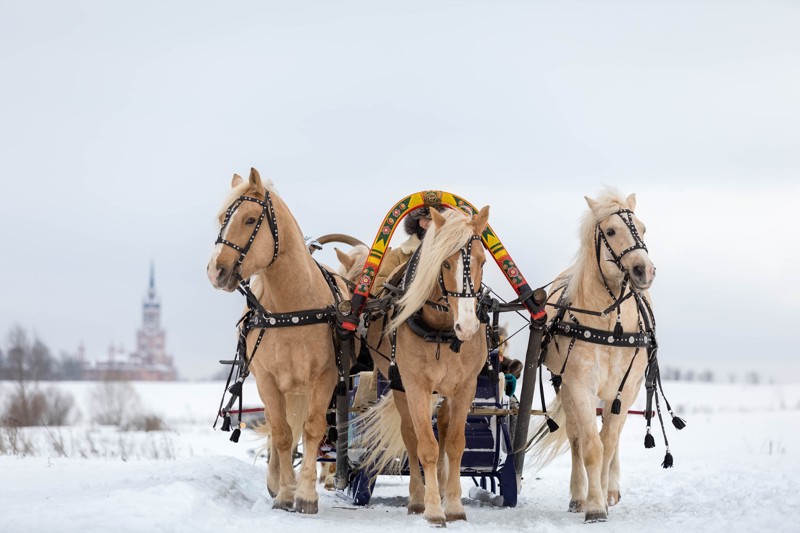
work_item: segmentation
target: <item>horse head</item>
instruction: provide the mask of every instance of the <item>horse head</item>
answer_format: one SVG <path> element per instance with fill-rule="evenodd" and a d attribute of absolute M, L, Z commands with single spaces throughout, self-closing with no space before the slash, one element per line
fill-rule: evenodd
<path fill-rule="evenodd" d="M 654 280 L 656 270 L 651 260 L 643 239 L 646 230 L 645 225 L 635 216 L 636 198 L 634 193 L 623 200 L 621 196 L 610 192 L 597 199 L 585 197 L 592 214 L 587 220 L 585 237 L 588 241 L 583 244 L 588 245 L 591 237 L 594 251 L 601 274 L 605 281 L 618 286 L 624 283 L 627 277 L 633 291 L 640 292 L 649 289 Z"/>
<path fill-rule="evenodd" d="M 481 288 L 485 253 L 480 237 L 487 226 L 489 209 L 487 205 L 473 218 L 458 210 L 449 210 L 442 214 L 431 209 L 432 224 L 428 229 L 419 251 L 419 258 L 414 279 L 398 303 L 401 310 L 389 324 L 387 330 L 392 331 L 424 305 L 427 301 L 444 302 L 446 311 L 451 316 L 456 337 L 462 341 L 467 341 L 478 331 L 480 324 L 476 310 Z"/>
<path fill-rule="evenodd" d="M 246 182 L 239 175 L 234 175 L 229 196 L 218 216 L 220 231 L 210 260 L 207 267 L 207 275 L 212 285 L 216 288 L 231 292 L 235 290 L 241 280 L 246 280 L 255 273 L 271 265 L 278 256 L 278 230 L 269 189 L 264 186 L 257 170 L 251 168 L 249 178 Z"/>

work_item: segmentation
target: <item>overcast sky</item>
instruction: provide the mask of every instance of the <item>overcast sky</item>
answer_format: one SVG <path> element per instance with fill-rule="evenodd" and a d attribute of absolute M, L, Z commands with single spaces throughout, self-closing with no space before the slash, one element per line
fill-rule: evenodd
<path fill-rule="evenodd" d="M 110 342 L 132 352 L 151 260 L 154 264 L 169 348 L 184 378 L 209 377 L 235 349 L 235 321 L 243 303 L 239 296 L 213 290 L 204 273 L 217 231 L 214 218 L 234 173 L 246 174 L 252 165 L 273 181 L 308 236 L 344 231 L 371 243 L 385 212 L 402 196 L 424 189 L 443 189 L 492 208 L 489 221 L 532 285 L 543 285 L 569 264 L 577 248 L 577 226 L 588 196 L 609 185 L 638 195 L 637 215 L 648 225 L 647 243 L 659 273 L 653 289 L 663 365 L 714 370 L 720 378 L 753 370 L 781 382 L 800 380 L 798 258 L 797 218 L 800 201 L 800 7 L 796 2 L 463 2 L 156 2 L 57 2 L 2 0 L 0 4 L 0 272 L 0 339 L 16 323 L 35 332 L 57 353 L 85 343 L 88 359 L 105 358 Z M 495 269 L 488 280 L 504 297 L 512 294 Z M 522 358 L 525 344 L 520 337 L 511 347 Z"/>

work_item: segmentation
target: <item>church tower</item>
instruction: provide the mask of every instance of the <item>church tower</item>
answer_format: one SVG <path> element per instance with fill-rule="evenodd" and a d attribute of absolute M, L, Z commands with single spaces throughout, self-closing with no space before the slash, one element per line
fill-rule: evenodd
<path fill-rule="evenodd" d="M 159 367 L 168 373 L 174 373 L 173 362 L 166 352 L 166 333 L 161 327 L 160 319 L 161 315 L 161 303 L 156 290 L 155 284 L 154 265 L 151 263 L 148 289 L 142 304 L 142 325 L 137 334 L 137 348 L 134 357 L 138 363 L 152 367 Z"/>

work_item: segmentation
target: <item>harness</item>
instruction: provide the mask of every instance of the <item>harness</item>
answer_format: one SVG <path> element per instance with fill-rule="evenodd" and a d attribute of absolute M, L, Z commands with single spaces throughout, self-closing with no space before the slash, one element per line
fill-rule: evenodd
<path fill-rule="evenodd" d="M 622 209 L 612 214 L 620 217 L 628 228 L 635 243 L 617 254 L 610 245 L 598 221 L 595 228 L 595 252 L 597 265 L 603 284 L 612 300 L 613 304 L 601 312 L 571 307 L 571 302 L 566 301 L 566 295 L 570 280 L 566 279 L 553 292 L 562 291 L 556 304 L 547 304 L 559 310 L 546 327 L 543 335 L 540 365 L 544 363 L 549 347 L 555 336 L 571 338 L 564 361 L 559 374 L 552 374 L 551 383 L 558 394 L 570 354 L 577 341 L 621 348 L 636 348 L 622 379 L 611 407 L 611 414 L 619 415 L 621 410 L 620 396 L 630 374 L 633 364 L 641 349 L 646 349 L 648 360 L 645 375 L 645 386 L 647 394 L 645 417 L 646 423 L 645 448 L 651 448 L 656 445 L 651 432 L 652 408 L 654 399 L 667 450 L 662 466 L 669 469 L 673 464 L 659 403 L 659 391 L 672 418 L 673 425 L 678 429 L 685 427 L 685 421 L 675 415 L 663 392 L 657 357 L 658 344 L 656 338 L 655 318 L 647 297 L 628 288 L 630 274 L 621 262 L 625 255 L 639 249 L 648 250 L 633 222 L 633 212 L 628 209 Z M 619 295 L 615 295 L 609 286 L 601 268 L 601 245 L 605 246 L 615 264 L 624 275 Z M 605 317 L 614 310 L 618 313 L 613 331 L 602 330 L 581 325 L 574 313 Z M 638 332 L 624 332 L 621 323 L 621 303 L 632 297 L 636 300 Z M 548 425 L 551 431 L 559 427 L 548 418 Z M 542 402 L 544 411 L 544 393 L 540 378 Z M 570 321 L 564 320 L 568 312 Z"/>
<path fill-rule="evenodd" d="M 215 244 L 221 243 L 234 249 L 240 253 L 234 268 L 234 273 L 240 282 L 237 289 L 246 299 L 248 310 L 237 323 L 239 330 L 235 359 L 219 363 L 232 365 L 231 367 L 214 424 L 215 428 L 219 417 L 223 416 L 222 431 L 231 431 L 231 410 L 237 399 L 239 404 L 238 417 L 238 426 L 234 431 L 230 440 L 238 443 L 241 428 L 246 426 L 241 422 L 243 398 L 242 391 L 243 383 L 250 373 L 249 368 L 263 339 L 265 331 L 272 328 L 297 327 L 325 323 L 330 324 L 339 378 L 337 392 L 344 386 L 346 391 L 344 362 L 339 337 L 336 333 L 336 327 L 344 315 L 344 296 L 329 271 L 315 261 L 333 296 L 334 303 L 324 308 L 283 313 L 276 313 L 266 310 L 252 291 L 249 282 L 241 277 L 241 266 L 266 217 L 274 241 L 273 256 L 267 268 L 273 265 L 279 254 L 279 235 L 277 221 L 269 192 L 265 188 L 265 201 L 245 195 L 239 197 L 227 210 L 220 232 Z M 245 201 L 255 202 L 263 208 L 245 247 L 241 247 L 223 238 L 223 233 L 237 208 Z M 247 351 L 247 335 L 254 330 L 260 330 L 257 338 L 249 357 Z M 231 386 L 231 380 L 236 369 L 238 375 Z M 227 403 L 223 406 L 226 393 L 231 395 Z"/>

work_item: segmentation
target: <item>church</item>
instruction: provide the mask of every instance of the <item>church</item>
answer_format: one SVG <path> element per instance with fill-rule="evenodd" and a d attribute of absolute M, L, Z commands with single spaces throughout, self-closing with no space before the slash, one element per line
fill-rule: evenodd
<path fill-rule="evenodd" d="M 91 363 L 84 362 L 82 379 L 93 380 L 173 381 L 178 377 L 173 358 L 166 353 L 166 333 L 161 326 L 161 303 L 156 291 L 154 267 L 151 263 L 148 289 L 142 304 L 142 324 L 136 335 L 136 351 L 125 356 L 123 349 L 117 349 L 112 345 L 109 349 L 108 360 Z"/>

